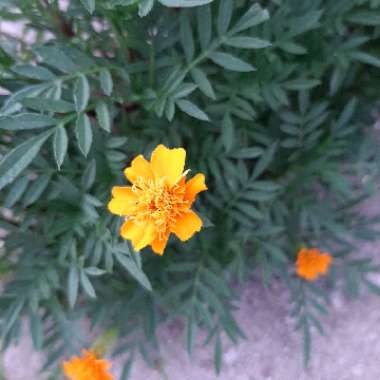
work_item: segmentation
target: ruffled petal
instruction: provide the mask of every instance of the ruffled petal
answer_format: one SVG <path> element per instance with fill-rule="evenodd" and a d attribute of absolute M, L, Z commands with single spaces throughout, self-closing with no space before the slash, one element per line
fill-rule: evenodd
<path fill-rule="evenodd" d="M 130 215 L 136 201 L 136 196 L 131 187 L 119 187 L 115 186 L 117 187 L 113 187 L 112 192 L 113 197 L 108 204 L 108 208 L 110 212 L 116 215 L 125 216 Z"/>
<path fill-rule="evenodd" d="M 131 166 L 125 169 L 124 173 L 127 178 L 131 183 L 135 183 L 137 179 L 141 177 L 142 178 L 146 181 L 147 181 L 154 178 L 150 163 L 141 155 L 139 155 L 132 161 Z"/>
<path fill-rule="evenodd" d="M 163 255 L 165 248 L 166 248 L 169 236 L 169 233 L 160 238 L 159 237 L 155 237 L 157 238 L 152 242 L 152 251 L 159 255 Z"/>
<path fill-rule="evenodd" d="M 205 183 L 205 177 L 203 174 L 199 173 L 192 178 L 186 183 L 185 198 L 187 200 L 192 204 L 194 201 L 198 193 L 207 190 L 207 187 Z"/>
<path fill-rule="evenodd" d="M 131 241 L 133 246 L 136 251 L 139 251 L 152 243 L 152 242 L 156 237 L 156 231 L 155 227 L 153 223 L 148 223 L 141 225 L 135 224 L 132 220 L 128 220 L 123 224 L 121 228 L 120 233 L 123 238 Z"/>
<path fill-rule="evenodd" d="M 157 179 L 166 178 L 168 185 L 172 186 L 181 179 L 184 170 L 186 155 L 186 151 L 182 148 L 169 149 L 163 145 L 159 145 L 153 152 L 151 158 L 151 167 Z"/>
<path fill-rule="evenodd" d="M 202 220 L 199 217 L 196 213 L 190 210 L 180 219 L 177 222 L 174 227 L 170 230 L 177 235 L 180 240 L 185 241 L 189 239 L 197 232 L 199 232 L 203 224 Z"/>

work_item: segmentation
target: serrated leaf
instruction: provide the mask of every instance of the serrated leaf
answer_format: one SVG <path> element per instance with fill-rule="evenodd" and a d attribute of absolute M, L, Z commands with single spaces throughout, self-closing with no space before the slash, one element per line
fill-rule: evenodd
<path fill-rule="evenodd" d="M 206 50 L 211 40 L 212 28 L 212 20 L 211 9 L 209 5 L 206 6 L 201 8 L 197 8 L 197 16 L 198 36 L 202 49 L 202 50 Z"/>
<path fill-rule="evenodd" d="M 197 119 L 205 121 L 209 121 L 209 119 L 206 113 L 193 103 L 187 100 L 181 99 L 176 101 L 176 105 L 184 112 L 190 116 L 191 116 Z"/>
<path fill-rule="evenodd" d="M 90 14 L 92 14 L 95 10 L 95 0 L 80 0 L 83 5 Z"/>
<path fill-rule="evenodd" d="M 206 75 L 201 69 L 197 68 L 193 68 L 191 71 L 191 75 L 194 81 L 202 92 L 207 96 L 215 100 L 216 98 L 212 85 L 208 79 Z"/>
<path fill-rule="evenodd" d="M 209 58 L 216 64 L 222 67 L 232 71 L 243 72 L 248 72 L 256 70 L 253 66 L 246 62 L 241 60 L 241 59 L 227 53 L 218 52 L 214 52 L 210 54 L 209 53 Z"/>
<path fill-rule="evenodd" d="M 73 97 L 74 95 L 74 99 L 77 112 L 83 112 L 86 108 L 87 107 L 90 95 L 90 87 L 87 79 L 85 75 L 81 74 L 79 74 L 79 76 L 75 83 Z"/>
<path fill-rule="evenodd" d="M 266 151 L 265 151 L 263 155 L 262 155 L 257 163 L 254 168 L 251 179 L 257 179 L 267 168 L 272 161 L 274 157 L 275 152 L 277 148 L 277 143 L 275 143 Z"/>
<path fill-rule="evenodd" d="M 181 85 L 177 87 L 177 88 L 173 94 L 173 98 L 176 99 L 184 98 L 185 97 L 192 93 L 197 87 L 198 86 L 192 83 L 182 83 Z"/>
<path fill-rule="evenodd" d="M 262 155 L 263 153 L 263 149 L 258 147 L 248 147 L 246 148 L 242 148 L 236 151 L 230 153 L 229 156 L 240 159 L 250 159 L 258 157 Z"/>
<path fill-rule="evenodd" d="M 214 353 L 214 360 L 215 370 L 217 374 L 219 374 L 221 370 L 222 360 L 222 345 L 220 335 L 218 334 L 215 342 Z"/>
<path fill-rule="evenodd" d="M 50 137 L 54 130 L 49 130 L 49 131 L 29 139 L 23 143 L 17 146 L 4 156 L 0 162 L 0 190 L 5 186 L 13 181 L 33 160 L 36 157 L 45 141 Z"/>
<path fill-rule="evenodd" d="M 109 96 L 112 94 L 113 86 L 113 81 L 112 76 L 109 70 L 107 69 L 102 69 L 102 70 L 100 73 L 100 77 L 99 77 L 101 88 L 105 95 Z"/>
<path fill-rule="evenodd" d="M 54 135 L 53 142 L 53 146 L 54 156 L 57 164 L 58 170 L 60 170 L 67 152 L 68 146 L 68 138 L 66 130 L 64 126 L 60 125 L 61 126 L 57 127 Z"/>
<path fill-rule="evenodd" d="M 47 99 L 39 97 L 40 98 L 26 98 L 22 100 L 22 103 L 25 107 L 40 111 L 45 111 L 57 113 L 67 113 L 75 111 L 75 106 L 72 104 L 63 100 Z"/>
<path fill-rule="evenodd" d="M 365 52 L 357 51 L 353 51 L 355 52 L 350 52 L 349 54 L 351 58 L 357 61 L 380 68 L 380 60 L 379 58 Z"/>
<path fill-rule="evenodd" d="M 91 298 L 96 298 L 96 294 L 93 286 L 87 275 L 84 270 L 81 270 L 80 273 L 80 282 L 83 289 L 87 295 Z"/>
<path fill-rule="evenodd" d="M 24 200 L 24 207 L 26 207 L 36 202 L 40 197 L 47 187 L 49 183 L 51 178 L 51 174 L 46 174 L 37 178 L 31 185 L 28 189 L 25 195 Z"/>
<path fill-rule="evenodd" d="M 277 46 L 284 51 L 291 54 L 302 55 L 307 53 L 307 49 L 302 46 L 302 45 L 295 43 L 291 41 L 284 41 L 286 42 L 281 42 L 277 43 Z"/>
<path fill-rule="evenodd" d="M 43 325 L 40 316 L 36 313 L 31 313 L 29 319 L 29 325 L 32 339 L 34 347 L 36 350 L 40 350 L 42 348 L 43 342 Z"/>
<path fill-rule="evenodd" d="M 51 71 L 44 67 L 39 66 L 25 65 L 18 65 L 12 67 L 12 71 L 22 76 L 33 79 L 44 81 L 50 81 L 55 79 L 56 77 Z"/>
<path fill-rule="evenodd" d="M 219 6 L 217 22 L 217 26 L 218 34 L 221 36 L 225 34 L 229 27 L 231 21 L 233 10 L 233 0 L 219 0 Z"/>
<path fill-rule="evenodd" d="M 350 22 L 361 25 L 372 26 L 376 26 L 380 25 L 380 12 L 377 12 L 373 10 L 369 11 L 368 11 L 362 10 L 364 11 L 357 11 L 351 15 L 347 18 Z"/>
<path fill-rule="evenodd" d="M 87 156 L 91 148 L 93 138 L 93 134 L 91 124 L 89 117 L 86 114 L 82 113 L 78 116 L 77 120 L 75 133 L 76 131 L 76 136 L 78 144 L 79 147 L 84 156 Z"/>
<path fill-rule="evenodd" d="M 78 268 L 74 265 L 71 265 L 69 270 L 67 288 L 67 294 L 69 305 L 72 309 L 73 308 L 76 302 L 78 294 L 79 282 Z"/>
<path fill-rule="evenodd" d="M 320 85 L 320 80 L 314 79 L 303 79 L 299 78 L 301 79 L 292 80 L 284 82 L 283 85 L 286 89 L 291 90 L 298 91 L 310 89 Z"/>
<path fill-rule="evenodd" d="M 118 261 L 143 287 L 149 291 L 152 291 L 152 287 L 150 281 L 142 270 L 138 268 L 136 264 L 132 259 L 125 255 L 120 253 L 116 253 L 115 256 Z"/>
<path fill-rule="evenodd" d="M 12 187 L 10 188 L 6 197 L 4 201 L 4 207 L 9 208 L 13 207 L 22 196 L 27 188 L 28 184 L 29 184 L 29 180 L 27 176 L 25 176 L 16 180 Z"/>
<path fill-rule="evenodd" d="M 259 4 L 254 4 L 240 19 L 232 29 L 231 32 L 235 34 L 239 32 L 250 28 L 264 22 L 269 19 L 269 13 L 266 9 L 262 9 Z"/>
<path fill-rule="evenodd" d="M 98 122 L 101 128 L 105 130 L 107 132 L 111 132 L 111 118 L 108 107 L 106 103 L 102 101 L 98 101 L 97 105 L 96 106 L 96 113 Z"/>
<path fill-rule="evenodd" d="M 183 12 L 181 13 L 180 22 L 180 36 L 183 50 L 184 50 L 187 62 L 190 63 L 194 56 L 194 43 L 192 31 L 189 19 L 188 14 Z"/>
<path fill-rule="evenodd" d="M 233 146 L 234 145 L 235 137 L 234 125 L 230 116 L 227 112 L 223 118 L 222 125 L 222 136 L 221 136 L 223 144 L 227 152 L 229 152 Z"/>
<path fill-rule="evenodd" d="M 265 48 L 271 46 L 271 42 L 258 38 L 254 37 L 242 36 L 235 36 L 237 37 L 232 37 L 227 39 L 225 43 L 226 44 L 233 47 L 249 49 L 260 49 Z"/>
<path fill-rule="evenodd" d="M 50 126 L 55 125 L 58 121 L 50 116 L 37 114 L 38 113 L 23 113 L 13 116 L 4 116 L 0 117 L 0 129 L 15 131 L 20 130 L 24 130 L 44 128 Z"/>

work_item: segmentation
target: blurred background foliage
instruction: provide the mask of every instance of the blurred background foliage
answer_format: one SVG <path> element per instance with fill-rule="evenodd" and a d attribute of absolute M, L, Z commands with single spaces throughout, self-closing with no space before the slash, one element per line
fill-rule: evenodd
<path fill-rule="evenodd" d="M 4 92 L 0 99 L 0 202 L 2 209 L 0 226 L 6 233 L 0 259 L 0 269 L 4 288 L 0 300 L 1 334 L 4 349 L 21 335 L 23 315 L 28 319 L 35 348 L 47 351 L 45 370 L 51 379 L 59 377 L 59 360 L 91 344 L 80 326 L 85 319 L 96 334 L 118 335 L 112 354 L 127 354 L 122 379 L 127 379 L 134 356 L 141 355 L 151 364 L 160 343 L 155 332 L 160 323 L 181 319 L 185 321 L 184 338 L 190 355 L 199 329 L 207 331 L 206 344 L 214 344 L 216 372 L 221 370 L 224 338 L 236 342 L 244 336 L 232 313 L 238 306 L 240 290 L 248 278 L 257 277 L 267 286 L 279 279 L 289 290 L 289 310 L 303 339 L 305 365 L 309 358 L 312 333 L 324 331 L 319 317 L 328 313 L 329 291 L 338 285 L 354 298 L 363 287 L 380 295 L 380 290 L 371 280 L 370 274 L 380 268 L 357 251 L 354 240 L 372 240 L 378 235 L 375 226 L 380 217 L 364 217 L 356 207 L 375 191 L 379 175 L 379 140 L 373 127 L 380 85 L 380 0 L 268 0 L 255 3 L 243 0 L 72 0 L 66 3 L 55 0 L 0 0 L 0 19 L 23 23 L 23 34 L 19 37 L 0 32 L 0 85 Z M 205 173 L 209 191 L 198 198 L 196 208 L 204 219 L 206 228 L 186 244 L 172 241 L 163 257 L 154 256 L 150 250 L 137 254 L 117 234 L 121 222 L 105 209 L 113 185 L 126 183 L 121 171 L 137 153 L 148 155 L 158 143 L 187 148 L 187 168 Z M 334 264 L 326 280 L 308 283 L 295 276 L 294 264 L 300 246 L 316 246 L 334 255 Z"/>

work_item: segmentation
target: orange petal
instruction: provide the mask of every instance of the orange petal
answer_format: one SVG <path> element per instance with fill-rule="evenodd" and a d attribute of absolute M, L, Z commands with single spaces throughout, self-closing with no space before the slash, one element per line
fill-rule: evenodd
<path fill-rule="evenodd" d="M 120 233 L 123 238 L 131 241 L 133 246 L 136 251 L 139 251 L 148 245 L 152 243 L 156 236 L 156 231 L 153 223 L 148 223 L 141 225 L 135 224 L 132 220 L 128 220 L 123 224 L 121 228 Z"/>
<path fill-rule="evenodd" d="M 185 198 L 187 200 L 192 204 L 194 201 L 198 193 L 207 190 L 207 187 L 205 183 L 205 177 L 202 173 L 198 173 L 186 183 Z"/>
<path fill-rule="evenodd" d="M 160 239 L 157 236 L 156 238 L 152 243 L 152 251 L 159 255 L 163 255 L 165 248 L 166 248 L 169 236 L 169 232 L 168 234 Z"/>
<path fill-rule="evenodd" d="M 136 197 L 131 187 L 113 187 L 112 192 L 113 197 L 108 204 L 108 208 L 110 212 L 116 215 L 121 215 L 125 216 L 130 215 L 132 209 L 136 200 Z"/>
<path fill-rule="evenodd" d="M 152 172 L 150 163 L 141 155 L 139 155 L 132 161 L 131 166 L 125 169 L 124 172 L 125 175 L 130 182 L 133 183 L 140 177 L 141 177 L 145 180 L 153 179 L 153 174 Z"/>
<path fill-rule="evenodd" d="M 199 232 L 203 224 L 202 220 L 199 217 L 196 213 L 191 210 L 185 214 L 182 218 L 178 220 L 174 227 L 170 230 L 175 233 L 180 240 L 185 241 L 191 238 L 195 234 L 193 233 Z"/>
<path fill-rule="evenodd" d="M 151 166 L 156 178 L 166 178 L 167 182 L 169 186 L 173 186 L 176 182 L 180 180 L 184 170 L 186 155 L 186 151 L 182 148 L 169 149 L 163 145 L 158 145 L 153 152 L 151 158 Z"/>

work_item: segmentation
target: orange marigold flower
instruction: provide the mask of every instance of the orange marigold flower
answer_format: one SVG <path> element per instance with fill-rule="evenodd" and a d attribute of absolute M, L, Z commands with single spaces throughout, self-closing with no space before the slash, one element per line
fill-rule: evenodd
<path fill-rule="evenodd" d="M 82 350 L 82 356 L 80 357 L 75 356 L 68 361 L 63 363 L 63 367 L 65 376 L 70 380 L 114 380 L 114 377 L 108 372 L 111 367 L 111 363 L 109 361 L 102 359 L 98 359 L 96 355 L 93 351 Z"/>
<path fill-rule="evenodd" d="M 203 224 L 201 218 L 190 209 L 198 193 L 207 190 L 205 183 L 205 178 L 203 174 L 197 174 L 186 182 L 187 171 L 184 172 L 186 153 L 183 148 L 169 149 L 163 145 L 158 145 L 152 153 L 150 163 L 141 154 L 133 160 L 130 167 L 126 168 L 124 172 L 127 179 L 131 182 L 133 186 L 121 187 L 113 187 L 112 193 L 113 199 L 108 203 L 108 208 L 111 213 L 125 217 L 125 221 L 121 228 L 120 233 L 123 238 L 131 241 L 134 248 L 138 251 L 149 245 L 155 253 L 162 255 L 166 246 L 170 233 L 174 233 L 182 242 L 191 238 L 195 233 L 200 231 Z"/>
<path fill-rule="evenodd" d="M 303 247 L 298 253 L 296 264 L 297 275 L 308 281 L 313 281 L 317 279 L 321 275 L 326 275 L 332 262 L 332 256 L 327 253 L 321 253 L 318 249 L 314 248 L 308 249 Z"/>

